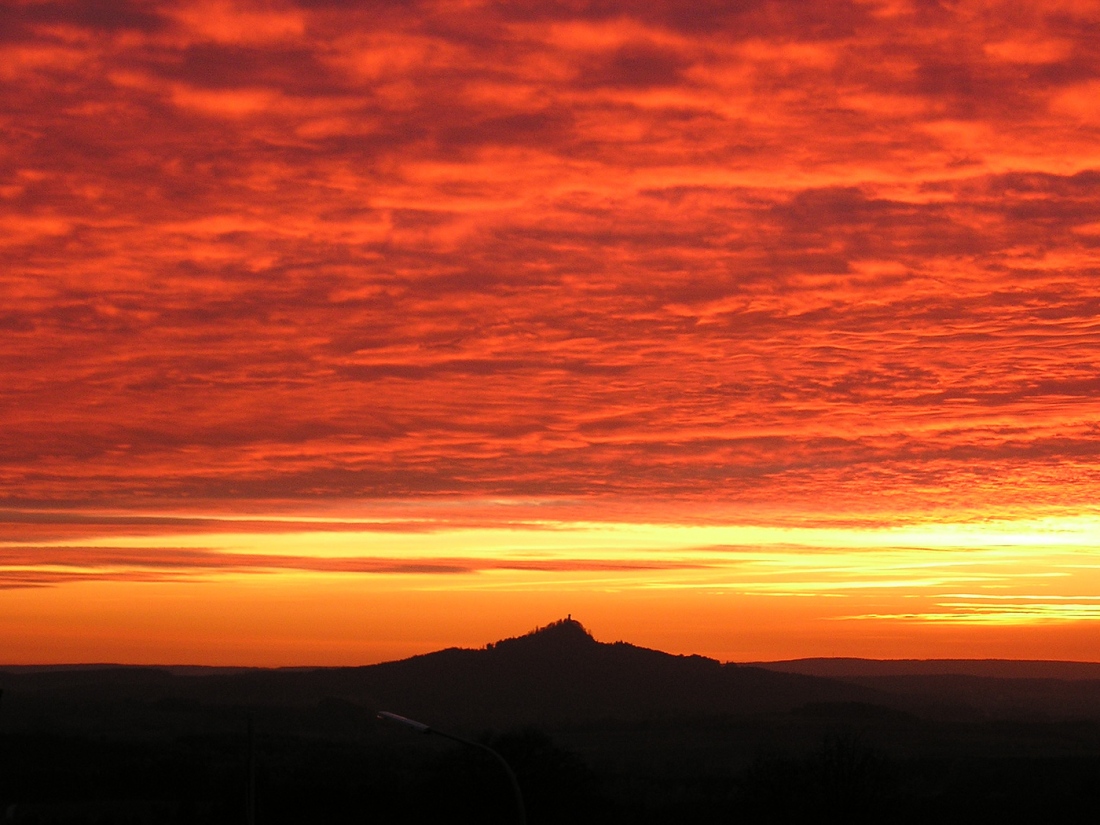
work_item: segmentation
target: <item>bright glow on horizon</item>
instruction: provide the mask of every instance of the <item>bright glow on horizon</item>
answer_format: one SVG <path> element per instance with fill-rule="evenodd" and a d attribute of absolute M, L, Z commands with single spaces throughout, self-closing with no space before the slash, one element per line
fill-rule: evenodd
<path fill-rule="evenodd" d="M 400 594 L 410 610 L 445 595 L 497 598 L 509 593 L 602 600 L 608 605 L 651 594 L 680 610 L 699 595 L 725 600 L 733 615 L 762 601 L 778 606 L 810 599 L 809 617 L 858 649 L 863 637 L 880 633 L 883 625 L 1018 626 L 1082 623 L 1097 619 L 1096 590 L 1100 575 L 1100 521 L 1095 515 L 973 522 L 837 527 L 570 521 L 543 518 L 496 527 L 454 526 L 441 508 L 426 522 L 407 515 L 390 518 L 202 515 L 174 513 L 154 529 L 138 523 L 139 535 L 116 534 L 111 528 L 128 514 L 83 515 L 82 535 L 31 545 L 0 543 L 0 578 L 10 588 L 48 587 L 71 595 L 115 581 L 139 589 L 162 583 L 181 593 L 214 583 L 239 589 L 244 610 L 260 586 L 274 591 L 314 593 L 301 606 L 317 610 L 313 600 L 328 598 L 337 576 L 359 599 Z M 773 642 L 771 648 L 748 649 L 740 658 L 788 658 L 813 651 Z M 406 649 L 386 648 L 403 655 L 422 651 L 411 641 Z M 720 658 L 733 658 L 738 651 L 709 649 Z M 666 616 L 671 627 L 691 613 Z M 1035 657 L 1037 650 L 1020 649 L 1019 658 Z M 249 531 L 254 524 L 270 525 L 264 532 Z"/>

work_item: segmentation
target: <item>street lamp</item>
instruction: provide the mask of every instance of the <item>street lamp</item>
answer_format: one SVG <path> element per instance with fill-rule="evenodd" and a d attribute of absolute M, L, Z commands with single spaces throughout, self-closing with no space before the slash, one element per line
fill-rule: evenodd
<path fill-rule="evenodd" d="M 526 819 L 525 808 L 520 787 L 513 771 L 501 754 L 486 745 L 451 734 L 431 727 L 423 723 L 386 711 L 381 711 L 377 713 L 378 718 L 402 725 L 422 734 L 439 736 L 482 751 L 487 753 L 494 758 L 506 774 L 512 789 L 515 801 L 518 821 L 521 825 L 526 825 Z"/>

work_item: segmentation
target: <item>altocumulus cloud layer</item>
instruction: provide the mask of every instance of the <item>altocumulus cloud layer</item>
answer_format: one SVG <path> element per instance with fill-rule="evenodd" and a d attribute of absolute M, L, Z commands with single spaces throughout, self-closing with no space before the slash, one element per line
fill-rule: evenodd
<path fill-rule="evenodd" d="M 1091 2 L 671 3 L 463 3 L 153 4 L 10 2 L 0 12 L 0 491 L 10 504 L 139 507 L 173 501 L 431 497 L 703 500 L 802 511 L 990 511 L 1090 505 L 1100 491 L 1098 273 L 1100 258 L 1100 5 Z"/>

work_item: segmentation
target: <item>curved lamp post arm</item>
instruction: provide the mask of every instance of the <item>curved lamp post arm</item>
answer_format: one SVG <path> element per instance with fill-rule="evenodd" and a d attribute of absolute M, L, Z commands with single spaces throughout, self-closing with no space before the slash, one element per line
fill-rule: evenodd
<path fill-rule="evenodd" d="M 489 746 L 433 728 L 423 723 L 386 711 L 381 711 L 377 713 L 378 718 L 400 724 L 424 735 L 435 735 L 487 753 L 498 763 L 505 773 L 512 789 L 517 812 L 518 822 L 522 825 L 526 825 L 526 813 L 521 790 L 514 772 L 502 755 Z"/>
<path fill-rule="evenodd" d="M 378 711 L 377 718 L 403 725 L 410 728 L 419 733 L 428 734 L 434 732 L 428 725 L 388 711 Z"/>

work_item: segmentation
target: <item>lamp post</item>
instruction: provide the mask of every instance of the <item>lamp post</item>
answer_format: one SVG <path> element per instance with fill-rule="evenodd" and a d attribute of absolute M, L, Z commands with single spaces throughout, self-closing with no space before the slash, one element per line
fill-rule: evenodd
<path fill-rule="evenodd" d="M 381 711 L 377 713 L 378 718 L 399 724 L 425 735 L 436 735 L 459 743 L 465 746 L 477 749 L 487 753 L 497 762 L 506 774 L 512 789 L 516 807 L 518 825 L 526 825 L 526 819 L 525 808 L 520 787 L 513 771 L 501 754 L 486 745 L 451 734 L 431 727 L 423 723 L 386 711 Z"/>
<path fill-rule="evenodd" d="M 255 825 L 256 797 L 256 776 L 255 743 L 253 717 L 250 713 L 247 718 L 247 732 L 248 744 L 246 790 L 246 825 Z"/>

